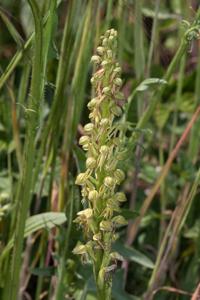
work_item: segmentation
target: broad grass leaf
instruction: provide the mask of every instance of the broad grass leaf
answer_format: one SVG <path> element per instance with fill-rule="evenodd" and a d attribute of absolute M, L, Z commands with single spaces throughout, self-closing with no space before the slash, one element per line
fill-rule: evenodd
<path fill-rule="evenodd" d="M 24 234 L 24 238 L 25 238 L 37 231 L 43 229 L 50 229 L 56 226 L 63 224 L 67 220 L 65 215 L 64 213 L 52 212 L 45 212 L 47 213 L 43 213 L 32 216 L 27 219 L 26 222 Z M 12 249 L 14 242 L 14 238 L 11 238 L 11 239 L 7 245 L 4 249 L 2 253 L 2 257 L 3 257 Z"/>
<path fill-rule="evenodd" d="M 123 244 L 118 241 L 118 242 L 115 243 L 113 247 L 115 251 L 116 251 L 120 254 L 125 258 L 129 260 L 137 263 L 147 268 L 152 269 L 154 268 L 154 264 L 147 256 L 135 249 L 131 247 L 123 245 Z"/>
<path fill-rule="evenodd" d="M 142 92 L 147 90 L 148 89 L 156 86 L 159 85 L 167 84 L 167 83 L 164 79 L 154 78 L 149 78 L 147 79 L 146 79 L 140 83 L 138 87 L 137 86 L 136 91 Z"/>

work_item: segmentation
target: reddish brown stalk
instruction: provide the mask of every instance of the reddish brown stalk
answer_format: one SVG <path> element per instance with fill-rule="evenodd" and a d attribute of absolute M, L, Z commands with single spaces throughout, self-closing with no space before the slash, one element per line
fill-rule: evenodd
<path fill-rule="evenodd" d="M 186 128 L 178 142 L 173 150 L 170 155 L 166 163 L 163 168 L 159 177 L 151 190 L 150 194 L 148 195 L 143 204 L 140 211 L 140 216 L 136 218 L 135 222 L 132 225 L 129 232 L 129 244 L 132 244 L 135 238 L 139 228 L 140 223 L 146 212 L 151 204 L 154 197 L 158 191 L 160 186 L 167 175 L 171 166 L 171 165 L 177 154 L 180 148 L 186 139 L 190 131 L 198 117 L 200 113 L 200 105 L 196 110 Z"/>
<path fill-rule="evenodd" d="M 199 300 L 200 298 L 200 281 L 191 299 L 192 300 Z"/>

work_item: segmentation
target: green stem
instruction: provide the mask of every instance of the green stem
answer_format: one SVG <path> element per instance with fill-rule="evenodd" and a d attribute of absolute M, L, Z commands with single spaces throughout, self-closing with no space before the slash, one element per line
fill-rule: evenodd
<path fill-rule="evenodd" d="M 31 195 L 32 172 L 34 164 L 35 151 L 35 147 L 34 143 L 37 130 L 39 115 L 39 107 L 42 94 L 41 93 L 41 82 L 42 82 L 40 74 L 42 75 L 42 71 L 43 67 L 42 62 L 42 42 L 43 38 L 42 29 L 42 20 L 40 14 L 39 8 L 35 0 L 28 0 L 30 6 L 33 14 L 35 25 L 35 54 L 33 62 L 32 77 L 30 94 L 29 101 L 29 105 L 27 111 L 27 132 L 25 141 L 24 158 L 23 162 L 24 162 L 20 184 L 19 196 L 18 201 L 18 215 L 17 219 L 13 252 L 13 258 L 11 264 L 11 274 L 10 287 L 11 285 L 9 300 L 16 300 L 18 297 L 21 262 L 21 257 L 23 249 L 23 239 L 26 218 L 28 212 Z"/>

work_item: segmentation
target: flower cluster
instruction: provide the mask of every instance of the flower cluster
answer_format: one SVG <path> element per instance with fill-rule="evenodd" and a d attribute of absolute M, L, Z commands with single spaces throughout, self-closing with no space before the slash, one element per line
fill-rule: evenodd
<path fill-rule="evenodd" d="M 120 192 L 116 192 L 117 188 L 125 178 L 125 174 L 118 166 L 118 162 L 124 159 L 124 150 L 122 146 L 123 132 L 116 120 L 122 115 L 123 111 L 120 105 L 123 95 L 120 91 L 122 85 L 122 81 L 120 77 L 121 69 L 115 58 L 117 42 L 117 32 L 113 29 L 106 31 L 105 35 L 101 37 L 101 44 L 97 49 L 97 54 L 92 56 L 91 60 L 95 65 L 96 71 L 91 80 L 95 92 L 95 96 L 88 104 L 90 122 L 84 126 L 84 135 L 80 138 L 79 143 L 86 152 L 86 171 L 77 175 L 76 184 L 82 187 L 81 191 L 83 199 L 87 204 L 88 208 L 79 212 L 75 221 L 82 226 L 88 241 L 85 245 L 79 243 L 74 250 L 74 253 L 90 256 L 95 266 L 96 281 L 101 285 L 107 275 L 108 271 L 112 269 L 112 264 L 114 259 L 121 257 L 111 250 L 112 242 L 116 240 L 116 236 L 115 231 L 116 227 L 127 224 L 126 220 L 120 215 L 120 203 L 126 201 L 125 193 Z"/>

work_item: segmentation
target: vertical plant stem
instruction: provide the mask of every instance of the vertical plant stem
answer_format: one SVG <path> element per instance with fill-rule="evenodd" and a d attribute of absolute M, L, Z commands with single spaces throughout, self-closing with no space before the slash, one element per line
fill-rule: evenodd
<path fill-rule="evenodd" d="M 29 206 L 31 195 L 32 172 L 33 168 L 35 153 L 35 147 L 34 143 L 37 130 L 39 113 L 39 106 L 41 98 L 41 86 L 42 78 L 41 80 L 42 70 L 42 22 L 39 9 L 37 3 L 33 0 L 28 0 L 29 4 L 31 8 L 34 18 L 35 24 L 35 56 L 33 61 L 32 74 L 31 88 L 28 107 L 27 112 L 27 131 L 25 143 L 24 156 L 24 163 L 22 172 L 22 176 L 20 182 L 20 189 L 18 201 L 18 214 L 16 226 L 14 245 L 13 252 L 13 257 L 11 265 L 11 274 L 10 287 L 11 285 L 9 300 L 16 300 L 18 296 L 19 290 L 19 283 L 21 262 L 21 258 L 23 246 L 24 232 L 25 223 Z"/>

